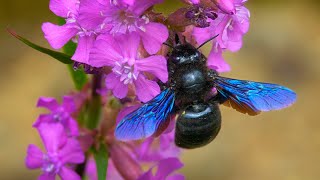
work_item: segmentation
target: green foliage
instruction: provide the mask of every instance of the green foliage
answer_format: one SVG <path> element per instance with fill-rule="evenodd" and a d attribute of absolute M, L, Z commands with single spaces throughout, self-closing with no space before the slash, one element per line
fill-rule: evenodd
<path fill-rule="evenodd" d="M 71 60 L 71 56 L 60 52 L 55 51 L 45 48 L 33 43 L 25 38 L 24 38 L 20 36 L 14 32 L 10 30 L 8 30 L 9 33 L 22 42 L 32 48 L 38 51 L 48 55 L 61 62 L 65 64 L 70 64 L 74 61 Z"/>
<path fill-rule="evenodd" d="M 98 176 L 98 180 L 106 180 L 107 171 L 108 163 L 108 153 L 106 145 L 103 143 L 101 143 L 99 148 L 98 150 L 94 149 L 93 150 L 94 158 L 96 163 L 96 167 Z"/>
<path fill-rule="evenodd" d="M 77 90 L 81 90 L 86 83 L 88 82 L 88 78 L 86 74 L 83 70 L 83 68 L 80 68 L 76 70 L 73 69 L 73 65 L 71 63 L 68 67 L 69 71 L 75 86 Z M 76 44 L 71 41 L 70 41 L 63 47 L 63 51 L 67 54 L 71 56 L 72 55 L 73 55 L 76 49 Z"/>

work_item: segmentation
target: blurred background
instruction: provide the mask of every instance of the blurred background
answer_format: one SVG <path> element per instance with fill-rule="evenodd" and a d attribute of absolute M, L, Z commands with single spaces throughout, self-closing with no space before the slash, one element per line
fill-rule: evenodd
<path fill-rule="evenodd" d="M 237 53 L 224 55 L 230 64 L 233 71 L 222 75 L 235 78 L 277 83 L 290 87 L 298 93 L 298 100 L 295 105 L 285 110 L 263 113 L 254 117 L 247 116 L 222 106 L 223 126 L 216 140 L 209 145 L 199 149 L 184 151 L 182 159 L 186 166 L 180 171 L 186 175 L 187 179 L 220 180 L 298 180 L 302 179 L 315 180 L 320 178 L 320 120 L 319 116 L 320 68 L 320 7 L 319 1 L 284 0 L 278 1 L 249 0 L 246 5 L 251 12 L 250 32 L 245 36 L 243 48 Z M 37 0 L 27 1 L 15 0 L 7 1 L 1 0 L 0 11 L 0 59 L 1 63 L 0 82 L 0 179 L 35 179 L 40 172 L 27 170 L 24 165 L 24 159 L 28 143 L 41 144 L 37 132 L 31 127 L 41 110 L 37 109 L 35 105 L 39 96 L 51 96 L 59 98 L 73 87 L 65 66 L 25 46 L 6 33 L 6 27 L 16 30 L 20 34 L 39 44 L 49 47 L 42 35 L 41 24 L 46 21 L 55 21 L 55 17 L 48 9 L 49 0 Z"/>

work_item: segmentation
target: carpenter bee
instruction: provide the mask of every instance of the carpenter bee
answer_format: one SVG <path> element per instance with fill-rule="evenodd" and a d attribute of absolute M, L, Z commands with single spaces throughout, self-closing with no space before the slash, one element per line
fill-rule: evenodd
<path fill-rule="evenodd" d="M 168 62 L 169 80 L 164 86 L 160 94 L 123 118 L 117 126 L 115 132 L 115 136 L 120 140 L 136 140 L 159 134 L 168 124 L 170 114 L 178 114 L 175 129 L 175 144 L 180 147 L 189 149 L 201 147 L 211 142 L 217 135 L 221 127 L 221 114 L 218 105 L 223 104 L 233 108 L 240 112 L 252 115 L 256 115 L 262 111 L 278 110 L 289 106 L 295 102 L 296 98 L 295 92 L 281 85 L 234 79 L 219 76 L 215 70 L 208 69 L 206 65 L 207 58 L 198 50 L 201 45 L 197 48 L 188 43 L 177 43 L 172 49 L 168 56 Z"/>

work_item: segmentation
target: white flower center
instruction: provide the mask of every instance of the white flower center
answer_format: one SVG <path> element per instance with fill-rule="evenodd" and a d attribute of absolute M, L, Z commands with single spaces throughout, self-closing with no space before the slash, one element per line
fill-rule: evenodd
<path fill-rule="evenodd" d="M 134 14 L 126 11 L 127 10 L 121 9 L 119 9 L 114 15 L 112 22 L 113 26 L 110 32 L 112 34 L 119 33 L 124 34 L 137 31 L 140 30 L 145 32 L 146 31 L 145 26 L 147 24 L 150 22 L 148 18 L 146 16 L 138 17 Z"/>
<path fill-rule="evenodd" d="M 117 62 L 112 70 L 112 71 L 120 77 L 120 81 L 124 83 L 124 84 L 128 84 L 133 82 L 133 81 L 137 79 L 138 74 L 139 73 L 134 71 L 134 65 L 131 65 L 131 66 L 126 62 L 128 61 L 123 61 L 125 62 Z"/>

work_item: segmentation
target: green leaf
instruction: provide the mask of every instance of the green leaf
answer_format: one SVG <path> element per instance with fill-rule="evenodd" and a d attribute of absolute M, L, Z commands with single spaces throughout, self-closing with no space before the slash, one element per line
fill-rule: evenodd
<path fill-rule="evenodd" d="M 76 70 L 75 71 L 72 64 L 68 64 L 68 68 L 74 84 L 77 90 L 81 90 L 86 83 L 87 83 L 88 79 L 88 78 L 84 71 L 83 72 L 83 68 L 80 68 Z"/>
<path fill-rule="evenodd" d="M 38 51 L 48 55 L 61 62 L 65 64 L 70 64 L 74 62 L 71 60 L 71 56 L 60 52 L 55 51 L 45 48 L 33 43 L 30 41 L 20 36 L 14 32 L 8 29 L 7 31 L 16 38 L 25 44 L 34 49 Z"/>
<path fill-rule="evenodd" d="M 80 68 L 76 70 L 73 69 L 73 65 L 71 63 L 68 67 L 69 71 L 75 86 L 77 90 L 81 90 L 86 83 L 87 83 L 88 79 L 87 75 L 84 71 L 83 68 Z M 76 49 L 77 45 L 71 41 L 70 41 L 63 47 L 63 51 L 68 55 L 72 56 L 74 53 Z"/>
<path fill-rule="evenodd" d="M 108 163 L 108 155 L 107 148 L 105 144 L 101 143 L 100 146 L 99 150 L 93 149 L 94 157 L 96 163 L 98 178 L 98 180 L 106 180 L 107 171 Z"/>

